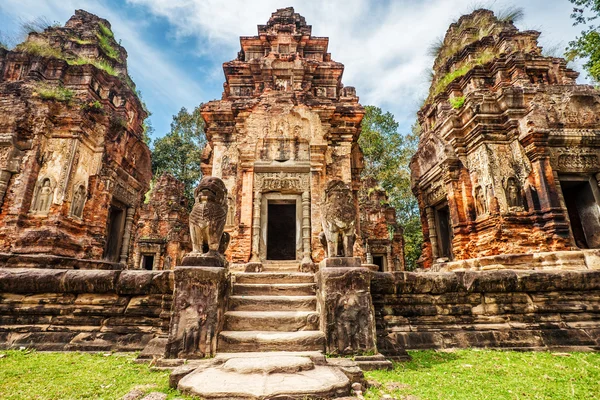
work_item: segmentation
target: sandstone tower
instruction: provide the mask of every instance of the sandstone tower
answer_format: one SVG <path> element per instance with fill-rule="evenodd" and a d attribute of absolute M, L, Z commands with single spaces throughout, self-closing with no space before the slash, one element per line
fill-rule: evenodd
<path fill-rule="evenodd" d="M 497 255 L 532 253 L 600 247 L 599 203 L 600 143 L 597 129 L 600 121 L 600 92 L 589 86 L 575 84 L 577 73 L 567 67 L 564 59 L 544 56 L 537 42 L 539 31 L 519 31 L 510 21 L 501 21 L 489 10 L 479 10 L 461 18 L 449 28 L 434 64 L 434 75 L 428 98 L 418 115 L 422 131 L 419 148 L 411 163 L 414 193 L 418 198 L 424 234 L 423 266 L 428 267 L 435 263 Z"/>
<path fill-rule="evenodd" d="M 30 34 L 26 41 L 10 51 L 0 48 L 0 205 L 0 251 L 14 263 L 19 259 L 15 254 L 69 257 L 60 261 L 62 268 L 77 262 L 80 267 L 101 264 L 81 264 L 81 260 L 101 260 L 108 263 L 125 264 L 129 261 L 139 206 L 151 178 L 150 152 L 143 140 L 143 122 L 147 115 L 127 73 L 126 52 L 114 39 L 109 22 L 79 9 L 64 27 L 50 27 L 43 32 Z"/>
<path fill-rule="evenodd" d="M 324 257 L 318 237 L 322 229 L 319 207 L 323 190 L 328 181 L 338 178 L 351 185 L 357 209 L 362 165 L 362 153 L 357 143 L 364 110 L 359 103 L 354 88 L 342 85 L 343 65 L 332 60 L 328 51 L 328 38 L 312 36 L 310 25 L 290 7 L 273 13 L 267 24 L 258 26 L 258 36 L 240 38 L 241 46 L 237 59 L 224 64 L 225 82 L 222 100 L 206 103 L 202 109 L 209 144 L 203 166 L 203 175 L 213 175 L 224 180 L 230 197 L 227 230 L 232 235 L 229 256 L 234 263 L 286 262 L 292 264 L 313 265 Z M 391 269 L 403 268 L 403 263 L 391 253 L 392 244 L 389 239 L 382 251 Z M 355 246 L 359 255 L 363 250 L 360 240 Z"/>

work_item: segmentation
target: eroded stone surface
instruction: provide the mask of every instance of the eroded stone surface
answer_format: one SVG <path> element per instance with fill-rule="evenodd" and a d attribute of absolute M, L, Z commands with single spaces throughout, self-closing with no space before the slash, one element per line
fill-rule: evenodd
<path fill-rule="evenodd" d="M 206 399 L 265 399 L 280 395 L 290 399 L 323 398 L 336 398 L 349 394 L 350 382 L 346 376 L 336 368 L 319 365 L 309 369 L 304 369 L 313 364 L 309 358 L 280 356 L 257 359 L 234 358 L 229 360 L 222 366 L 217 366 L 192 373 L 184 377 L 178 384 L 178 389 L 185 393 L 194 394 Z"/>
<path fill-rule="evenodd" d="M 423 266 L 427 268 L 438 262 L 456 261 L 498 255 L 559 251 L 575 248 L 598 248 L 600 244 L 600 219 L 597 196 L 600 167 L 600 143 L 596 131 L 600 118 L 600 92 L 590 86 L 575 84 L 578 73 L 568 68 L 565 59 L 544 56 L 537 42 L 539 32 L 518 30 L 511 22 L 498 20 L 489 10 L 478 10 L 461 18 L 449 28 L 434 66 L 434 75 L 429 98 L 419 112 L 419 123 L 422 131 L 418 150 L 411 163 L 413 191 L 418 198 L 424 235 Z M 504 268 L 501 262 L 493 268 Z M 451 74 L 458 74 L 450 83 Z"/>
<path fill-rule="evenodd" d="M 303 371 L 314 369 L 314 364 L 311 359 L 306 357 L 288 356 L 283 355 L 278 357 L 254 358 L 233 358 L 225 362 L 221 368 L 225 371 L 229 372 L 233 372 L 241 374 L 249 374 L 253 373 L 262 374 L 281 373 L 292 374 Z"/>

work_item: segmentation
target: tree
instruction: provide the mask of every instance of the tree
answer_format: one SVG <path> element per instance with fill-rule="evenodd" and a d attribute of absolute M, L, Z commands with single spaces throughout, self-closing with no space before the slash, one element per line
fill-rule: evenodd
<path fill-rule="evenodd" d="M 206 142 L 204 129 L 205 124 L 200 112 L 200 107 L 196 107 L 190 114 L 184 106 L 173 118 L 170 132 L 163 137 L 155 140 L 153 144 L 152 155 L 152 171 L 155 176 L 165 172 L 170 173 L 185 184 L 185 194 L 191 208 L 194 201 L 193 192 L 201 177 L 201 154 Z"/>
<path fill-rule="evenodd" d="M 586 30 L 582 31 L 580 36 L 570 42 L 566 50 L 565 58 L 570 61 L 579 58 L 588 60 L 583 66 L 590 76 L 596 83 L 600 82 L 600 27 L 593 22 L 600 17 L 600 0 L 570 0 L 575 6 L 571 17 L 575 20 L 574 25 L 588 25 Z"/>
<path fill-rule="evenodd" d="M 404 135 L 398 132 L 399 126 L 390 112 L 383 112 L 380 108 L 372 106 L 365 106 L 366 113 L 362 123 L 362 131 L 359 142 L 365 156 L 365 167 L 363 171 L 363 178 L 372 178 L 378 181 L 382 188 L 387 191 L 391 205 L 396 208 L 398 223 L 404 227 L 405 249 L 405 257 L 407 269 L 416 269 L 416 262 L 421 254 L 422 235 L 419 210 L 417 202 L 410 188 L 410 172 L 409 165 L 411 157 L 416 151 L 419 136 L 418 126 L 414 126 L 411 133 Z"/>

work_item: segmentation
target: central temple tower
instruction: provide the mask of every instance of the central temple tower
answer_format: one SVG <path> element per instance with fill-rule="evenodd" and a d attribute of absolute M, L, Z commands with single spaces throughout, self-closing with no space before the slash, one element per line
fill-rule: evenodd
<path fill-rule="evenodd" d="M 290 7 L 274 12 L 267 24 L 258 26 L 258 36 L 240 38 L 241 49 L 236 60 L 224 63 L 225 82 L 222 100 L 206 103 L 202 108 L 208 142 L 203 158 L 203 174 L 219 177 L 225 182 L 229 195 L 229 214 L 226 230 L 232 235 L 227 257 L 234 263 L 294 262 L 309 266 L 325 257 L 318 236 L 321 231 L 320 203 L 324 187 L 329 180 L 340 179 L 352 187 L 357 209 L 362 155 L 357 141 L 364 112 L 353 87 L 344 87 L 341 80 L 344 66 L 332 60 L 328 51 L 328 38 L 312 36 L 310 25 Z"/>

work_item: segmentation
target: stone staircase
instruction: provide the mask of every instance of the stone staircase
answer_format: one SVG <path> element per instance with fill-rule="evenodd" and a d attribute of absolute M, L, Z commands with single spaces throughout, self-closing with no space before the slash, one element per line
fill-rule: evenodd
<path fill-rule="evenodd" d="M 259 273 L 239 273 L 235 275 L 228 310 L 225 314 L 224 329 L 219 335 L 217 352 L 224 353 L 281 351 L 324 351 L 325 336 L 319 329 L 319 314 L 317 310 L 316 287 L 313 273 L 297 273 L 297 264 L 293 267 L 286 265 L 275 265 L 271 264 Z"/>

